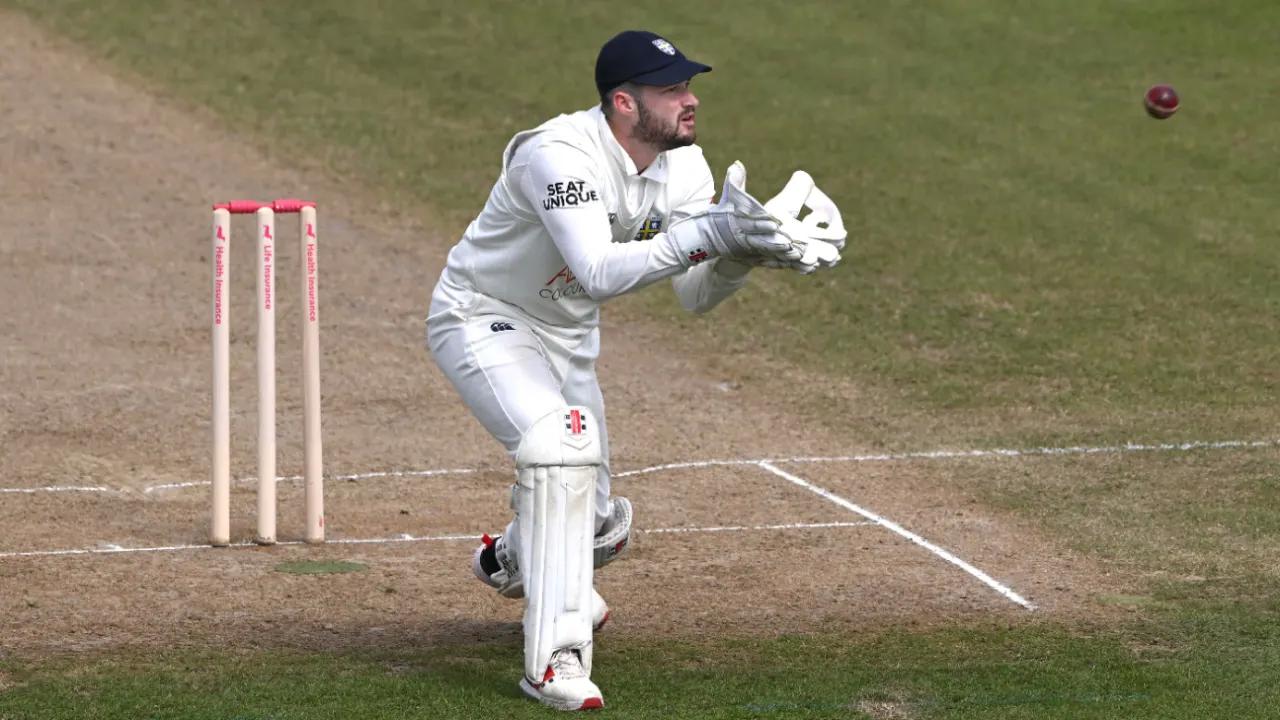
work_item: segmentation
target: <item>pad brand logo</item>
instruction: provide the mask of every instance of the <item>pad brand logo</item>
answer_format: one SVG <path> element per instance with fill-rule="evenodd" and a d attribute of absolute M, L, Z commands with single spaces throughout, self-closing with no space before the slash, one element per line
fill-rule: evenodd
<path fill-rule="evenodd" d="M 512 323 L 506 322 L 495 322 L 490 324 L 490 330 L 493 332 L 512 331 L 515 329 Z"/>
<path fill-rule="evenodd" d="M 663 220 L 658 217 L 650 216 L 642 225 L 637 233 L 634 237 L 634 241 L 643 241 L 651 239 L 662 231 Z"/>
<path fill-rule="evenodd" d="M 585 181 L 570 181 L 550 183 L 546 186 L 547 193 L 542 202 L 544 210 L 582 206 L 599 200 L 597 192 L 587 187 Z"/>
<path fill-rule="evenodd" d="M 667 41 L 660 38 L 652 40 L 652 44 L 659 50 L 665 54 L 673 56 L 675 55 L 675 48 Z"/>
<path fill-rule="evenodd" d="M 586 419 L 580 410 L 572 409 L 565 415 L 565 427 L 570 435 L 580 435 L 584 433 L 586 429 Z"/>

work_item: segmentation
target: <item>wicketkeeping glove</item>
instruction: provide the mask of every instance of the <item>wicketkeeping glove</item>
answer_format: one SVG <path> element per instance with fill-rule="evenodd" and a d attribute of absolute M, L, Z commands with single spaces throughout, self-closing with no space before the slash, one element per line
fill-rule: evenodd
<path fill-rule="evenodd" d="M 772 267 L 789 266 L 805 275 L 822 268 L 834 267 L 841 259 L 839 252 L 844 246 L 847 236 L 838 207 L 818 188 L 808 173 L 798 169 L 793 175 L 781 192 L 764 204 L 766 209 L 781 221 L 781 229 L 802 252 L 802 257 L 787 264 L 765 262 Z M 801 220 L 799 216 L 806 206 L 811 211 Z"/>
<path fill-rule="evenodd" d="M 780 223 L 763 205 L 745 192 L 745 169 L 739 161 L 729 166 L 719 202 L 705 210 L 673 223 L 666 233 L 675 244 L 686 267 L 717 257 L 754 260 L 766 258 L 788 263 L 802 258 L 803 250 L 795 246 L 790 238 L 779 231 Z"/>

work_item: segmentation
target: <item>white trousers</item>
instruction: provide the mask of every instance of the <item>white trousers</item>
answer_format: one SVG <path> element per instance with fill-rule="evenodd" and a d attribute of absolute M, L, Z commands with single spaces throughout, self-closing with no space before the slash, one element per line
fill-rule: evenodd
<path fill-rule="evenodd" d="M 535 421 L 568 405 L 584 405 L 594 413 L 599 430 L 604 461 L 597 476 L 594 507 L 597 533 L 610 515 L 609 447 L 603 400 L 594 368 L 599 349 L 599 329 L 578 332 L 544 325 L 510 304 L 465 290 L 442 280 L 434 292 L 427 322 L 427 344 L 436 362 L 478 420 L 513 456 L 524 434 Z"/>

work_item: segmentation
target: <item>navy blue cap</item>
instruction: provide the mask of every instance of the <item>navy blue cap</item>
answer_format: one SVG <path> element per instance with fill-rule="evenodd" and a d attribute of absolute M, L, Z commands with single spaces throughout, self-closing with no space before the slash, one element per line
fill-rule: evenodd
<path fill-rule="evenodd" d="M 626 82 L 660 86 L 674 85 L 685 81 L 700 73 L 711 71 L 711 67 L 688 59 L 671 43 L 655 33 L 638 30 L 630 30 L 619 33 L 603 45 L 597 58 L 595 69 L 595 81 L 599 93 L 602 97 L 609 91 Z"/>

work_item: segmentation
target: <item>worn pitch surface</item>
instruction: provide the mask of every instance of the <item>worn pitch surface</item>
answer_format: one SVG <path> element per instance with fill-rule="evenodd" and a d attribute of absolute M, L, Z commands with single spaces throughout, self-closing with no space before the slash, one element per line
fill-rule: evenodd
<path fill-rule="evenodd" d="M 405 647 L 518 637 L 519 606 L 496 596 L 470 577 L 471 537 L 505 523 L 509 470 L 500 449 L 470 417 L 422 348 L 422 323 L 428 294 L 452 239 L 416 210 L 386 208 L 343 181 L 306 174 L 306 163 L 270 156 L 224 127 L 147 94 L 16 15 L 5 12 L 0 29 L 0 278 L 0 358 L 0 488 L 29 491 L 0 493 L 0 634 L 9 652 L 32 657 L 77 650 L 218 644 L 225 647 Z M 923 548 L 755 465 L 666 470 L 618 479 L 618 491 L 634 499 L 641 533 L 631 554 L 598 577 L 614 611 L 610 638 L 847 631 L 997 617 L 1017 621 L 1034 615 Z M 327 523 L 332 539 L 428 538 L 416 541 L 70 555 L 13 555 L 18 552 L 200 545 L 207 534 L 207 486 L 157 487 L 206 481 L 209 446 L 209 203 L 220 198 L 299 196 L 319 201 L 325 454 L 328 475 L 448 469 L 467 473 L 328 480 Z M 607 314 L 601 373 L 618 471 L 673 461 L 856 453 L 871 411 L 835 434 L 797 414 L 782 379 L 753 384 L 706 369 L 708 359 L 625 310 Z M 1071 613 L 1108 578 L 1011 518 L 994 515 L 948 484 L 949 463 L 787 465 L 787 469 L 931 540 L 1024 594 L 1042 613 Z M 232 239 L 233 468 L 239 478 L 254 474 L 255 400 L 252 220 L 239 219 Z M 280 472 L 298 473 L 301 445 L 297 258 L 291 217 L 280 217 L 277 235 Z M 298 559 L 345 559 L 368 564 L 365 572 L 317 576 L 280 574 L 278 564 Z M 301 536 L 301 488 L 285 481 L 280 494 L 282 540 Z M 244 483 L 233 493 L 233 537 L 241 542 L 252 537 L 252 484 Z M 1007 472 L 998 460 L 965 472 Z M 52 492 L 54 485 L 101 488 Z"/>

